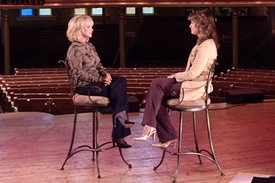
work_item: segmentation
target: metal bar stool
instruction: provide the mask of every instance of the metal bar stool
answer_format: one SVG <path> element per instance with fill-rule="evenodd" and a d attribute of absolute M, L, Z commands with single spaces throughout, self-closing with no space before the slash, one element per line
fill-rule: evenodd
<path fill-rule="evenodd" d="M 99 165 L 99 152 L 117 147 L 114 141 L 108 141 L 101 144 L 98 143 L 98 139 L 99 123 L 98 115 L 101 109 L 108 107 L 110 103 L 109 99 L 107 97 L 99 96 L 89 96 L 85 95 L 73 94 L 75 83 L 74 79 L 70 76 L 69 71 L 69 66 L 67 62 L 60 59 L 59 63 L 63 63 L 65 66 L 67 70 L 71 87 L 73 106 L 74 104 L 74 117 L 72 135 L 70 144 L 68 152 L 64 162 L 60 170 L 64 170 L 64 167 L 68 160 L 76 154 L 83 151 L 91 151 L 93 156 L 92 155 L 92 160 L 96 160 L 96 165 L 98 174 L 98 178 L 101 178 L 100 170 Z M 77 124 L 77 116 L 80 108 L 87 108 L 93 114 L 92 121 L 92 141 L 91 145 L 85 144 L 87 145 L 82 145 L 74 147 L 75 139 Z M 127 162 L 124 157 L 121 148 L 119 148 L 119 152 L 122 159 L 125 164 L 130 168 L 132 168 L 132 165 Z M 107 145 L 111 144 L 110 146 L 106 147 L 104 146 Z M 112 118 L 113 124 L 114 127 L 114 121 Z"/>
<path fill-rule="evenodd" d="M 209 160 L 215 164 L 220 172 L 222 177 L 224 174 L 217 160 L 213 145 L 211 133 L 209 114 L 209 110 L 210 100 L 209 95 L 208 95 L 215 69 L 216 63 L 218 62 L 214 61 L 210 68 L 207 80 L 205 84 L 205 95 L 202 99 L 191 101 L 179 101 L 179 99 L 171 99 L 167 101 L 168 108 L 173 111 L 177 111 L 180 113 L 179 122 L 179 128 L 178 147 L 176 152 L 173 152 L 167 149 L 163 149 L 162 157 L 158 165 L 154 167 L 154 171 L 161 165 L 165 157 L 166 152 L 172 155 L 177 156 L 177 161 L 176 170 L 173 178 L 173 182 L 176 182 L 177 176 L 179 171 L 180 157 L 182 155 L 194 155 L 198 156 L 199 162 L 201 165 L 201 156 Z M 193 129 L 195 145 L 195 149 L 190 148 L 182 145 L 183 129 L 183 112 L 192 112 L 193 120 Z M 197 135 L 197 127 L 196 112 L 200 111 L 205 111 L 205 114 L 207 126 L 207 130 L 209 146 L 210 150 L 202 149 L 199 147 Z"/>

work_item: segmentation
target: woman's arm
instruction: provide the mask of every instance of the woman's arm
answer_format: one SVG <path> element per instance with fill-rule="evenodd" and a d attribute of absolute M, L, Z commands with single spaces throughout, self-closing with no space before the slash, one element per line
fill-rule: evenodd
<path fill-rule="evenodd" d="M 174 76 L 178 83 L 179 82 L 180 82 L 188 80 L 193 80 L 199 76 L 203 71 L 209 59 L 209 46 L 205 45 L 200 45 L 197 49 L 197 51 L 196 56 L 192 59 L 194 59 L 191 66 L 187 71 L 183 72 L 179 72 L 174 74 Z"/>
<path fill-rule="evenodd" d="M 202 75 L 208 63 L 217 57 L 217 52 L 214 41 L 212 40 L 207 40 L 196 48 L 193 49 L 190 54 L 188 62 L 188 63 L 192 65 L 185 71 L 184 72 L 180 72 L 173 74 L 170 76 L 168 77 L 174 77 L 177 81 L 178 82 L 188 81 L 193 80 L 197 78 L 201 75 Z"/>

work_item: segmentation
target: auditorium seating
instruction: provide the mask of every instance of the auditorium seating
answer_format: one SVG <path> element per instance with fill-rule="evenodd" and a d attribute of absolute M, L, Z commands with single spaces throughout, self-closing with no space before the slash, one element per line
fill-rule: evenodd
<path fill-rule="evenodd" d="M 23 70 L 18 73 L 15 68 L 15 75 L 6 75 L 0 77 L 1 90 L 3 93 L 2 97 L 7 101 L 4 106 L 6 112 L 11 111 L 31 111 L 48 112 L 53 114 L 66 113 L 70 113 L 74 109 L 65 108 L 72 105 L 65 105 L 71 102 L 69 92 L 69 87 L 68 80 L 64 72 L 58 74 L 53 70 L 38 71 L 40 70 L 31 69 L 28 71 Z"/>
<path fill-rule="evenodd" d="M 257 91 L 262 92 L 264 96 L 264 99 L 274 99 L 275 97 L 275 70 L 252 69 L 233 68 L 226 71 L 228 72 L 225 73 L 220 73 L 220 76 L 216 76 L 213 81 L 214 89 L 214 93 L 220 97 L 227 97 L 228 95 L 227 91 L 232 89 L 239 90 L 243 95 L 245 90 L 249 96 L 249 93 L 254 93 Z"/>
<path fill-rule="evenodd" d="M 0 76 L 1 94 L 1 110 L 5 112 L 14 111 L 41 111 L 56 114 L 72 113 L 73 109 L 69 107 L 71 103 L 70 93 L 67 75 L 63 68 L 49 68 L 31 69 L 17 68 L 14 75 L 8 75 Z M 229 90 L 244 90 L 248 91 L 255 90 L 261 91 L 264 95 L 264 99 L 270 99 L 275 98 L 275 70 L 247 69 L 233 68 L 224 73 L 220 73 L 214 77 L 212 84 L 214 89 L 210 96 L 213 103 L 220 102 L 226 102 L 226 98 Z M 170 74 L 184 70 L 183 68 L 178 68 L 141 67 L 137 68 L 106 68 L 113 76 L 124 76 L 127 80 L 127 93 L 129 97 L 129 106 L 134 106 L 143 107 L 147 91 L 153 78 L 160 77 L 165 77 Z"/>
<path fill-rule="evenodd" d="M 0 77 L 0 81 L 2 94 L 2 98 L 6 98 L 8 102 L 5 106 L 9 105 L 9 111 L 39 111 L 48 112 L 54 114 L 72 113 L 73 109 L 69 107 L 71 102 L 68 78 L 64 68 L 16 68 L 14 71 L 14 75 L 6 75 Z M 153 78 L 160 77 L 165 77 L 169 74 L 183 70 L 183 68 L 147 68 L 107 68 L 108 72 L 113 76 L 124 76 L 127 80 L 127 93 L 129 97 L 129 108 L 137 105 L 132 103 L 136 101 L 138 106 L 142 106 L 148 89 Z"/>

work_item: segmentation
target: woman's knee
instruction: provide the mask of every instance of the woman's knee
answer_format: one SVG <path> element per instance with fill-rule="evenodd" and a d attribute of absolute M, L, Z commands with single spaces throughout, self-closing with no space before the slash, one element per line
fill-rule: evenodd
<path fill-rule="evenodd" d="M 161 82 L 163 78 L 155 78 L 151 81 L 151 85 L 155 85 L 161 83 Z"/>
<path fill-rule="evenodd" d="M 127 81 L 125 77 L 118 76 L 118 77 L 113 78 L 113 82 L 116 83 L 120 84 L 121 85 L 125 85 L 126 86 L 127 85 Z"/>
<path fill-rule="evenodd" d="M 118 82 L 126 82 L 126 78 L 121 76 L 118 76 L 117 79 Z"/>
<path fill-rule="evenodd" d="M 162 86 L 164 83 L 165 78 L 154 78 L 151 82 L 151 87 L 155 87 Z"/>

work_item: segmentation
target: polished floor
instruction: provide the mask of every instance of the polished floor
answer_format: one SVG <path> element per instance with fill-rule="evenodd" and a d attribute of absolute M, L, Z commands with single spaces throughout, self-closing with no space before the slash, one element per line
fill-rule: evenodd
<path fill-rule="evenodd" d="M 172 182 L 176 166 L 176 157 L 168 155 L 161 166 L 154 172 L 153 167 L 159 162 L 162 153 L 160 149 L 152 147 L 152 138 L 145 142 L 135 141 L 131 138 L 138 136 L 142 131 L 141 121 L 143 113 L 130 113 L 130 120 L 138 122 L 132 129 L 132 135 L 126 139 L 133 147 L 123 150 L 126 160 L 132 164 L 132 168 L 128 168 L 121 159 L 117 147 L 100 153 L 100 168 L 102 177 L 98 180 L 95 163 L 92 159 L 92 152 L 82 152 L 76 155 L 67 162 L 64 171 L 60 169 L 68 150 L 71 134 L 73 115 L 52 115 L 47 113 L 27 112 L 18 112 L 16 113 L 0 113 L 0 183 L 167 183 Z M 188 183 L 227 183 L 238 173 L 243 173 L 275 175 L 275 102 L 269 101 L 264 103 L 229 106 L 225 104 L 213 104 L 210 113 L 214 145 L 217 157 L 225 176 L 221 176 L 215 165 L 206 159 L 203 159 L 203 164 L 199 164 L 196 156 L 182 156 L 177 182 Z M 79 118 L 80 122 L 77 133 L 77 144 L 91 142 L 91 113 L 82 113 Z M 99 141 L 103 142 L 110 139 L 111 129 L 111 114 L 101 114 Z M 190 121 L 191 114 L 185 114 L 184 143 L 188 145 L 193 145 L 192 127 Z M 203 147 L 206 143 L 206 134 L 203 113 L 200 113 L 198 120 L 202 121 L 198 124 L 199 141 Z M 178 114 L 173 112 L 171 115 L 176 127 L 178 123 Z"/>

